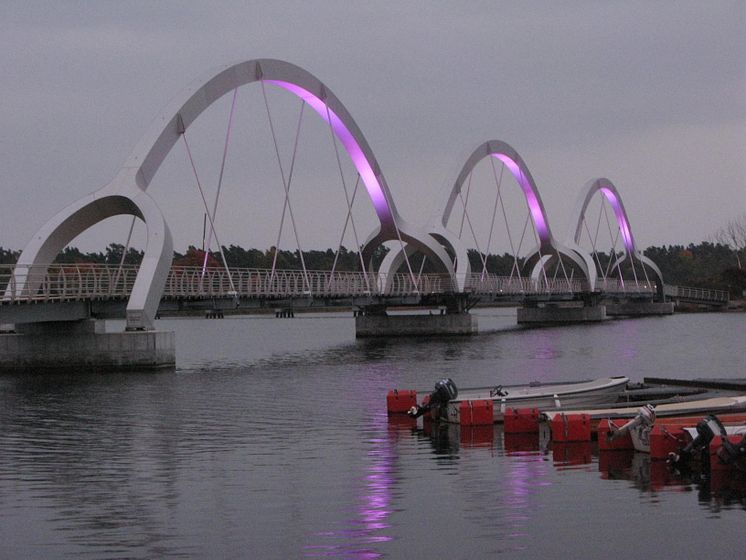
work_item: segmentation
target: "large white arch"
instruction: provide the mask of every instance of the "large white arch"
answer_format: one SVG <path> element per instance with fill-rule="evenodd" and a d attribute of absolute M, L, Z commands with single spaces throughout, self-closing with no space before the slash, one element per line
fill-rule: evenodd
<path fill-rule="evenodd" d="M 247 84 L 260 81 L 280 87 L 300 97 L 327 122 L 350 156 L 366 188 L 380 222 L 380 228 L 366 242 L 364 253 L 369 256 L 381 242 L 400 239 L 412 244 L 441 261 L 449 272 L 453 272 L 447 253 L 428 236 L 409 225 L 399 216 L 379 165 L 361 131 L 339 99 L 316 77 L 299 67 L 283 61 L 271 59 L 258 59 L 230 65 L 197 81 L 176 97 L 151 126 L 147 134 L 141 139 L 112 182 L 64 209 L 43 226 L 22 252 L 16 274 L 16 285 L 23 289 L 34 290 L 24 270 L 46 271 L 46 267 L 58 252 L 78 235 L 99 221 L 116 214 L 135 214 L 146 222 L 148 234 L 144 261 L 136 281 L 137 291 L 132 293 L 127 308 L 127 329 L 151 329 L 172 259 L 171 237 L 160 210 L 145 192 L 162 163 L 180 137 L 203 111 L 228 92 Z"/>
<path fill-rule="evenodd" d="M 454 256 L 454 268 L 460 292 L 464 290 L 470 270 L 467 250 L 458 237 L 446 228 L 455 204 L 464 185 L 477 164 L 487 157 L 493 157 L 503 162 L 513 176 L 524 194 L 535 229 L 539 239 L 539 244 L 530 254 L 540 256 L 532 274 L 535 279 L 542 266 L 546 265 L 550 257 L 560 253 L 566 255 L 576 263 L 586 275 L 592 291 L 596 285 L 589 272 L 589 266 L 593 267 L 595 277 L 595 268 L 591 259 L 557 242 L 552 234 L 547 216 L 537 186 L 524 160 L 513 147 L 501 140 L 489 140 L 479 145 L 467 159 L 453 184 L 447 187 L 447 191 L 441 199 L 445 201 L 443 205 L 436 209 L 428 229 L 431 236 L 447 248 L 448 252 Z M 403 259 L 403 251 L 391 251 L 382 265 L 380 269 L 397 270 Z M 414 251 L 408 247 L 407 252 Z"/>
<path fill-rule="evenodd" d="M 590 180 L 583 186 L 576 200 L 575 208 L 572 217 L 566 243 L 579 252 L 585 252 L 579 245 L 581 238 L 583 223 L 585 219 L 585 213 L 589 204 L 595 195 L 599 193 L 607 199 L 613 211 L 619 227 L 626 253 L 616 261 L 612 268 L 618 267 L 627 257 L 638 262 L 644 266 L 648 266 L 657 275 L 659 291 L 662 295 L 663 279 L 661 271 L 654 262 L 639 251 L 636 247 L 628 216 L 621 197 L 615 185 L 608 178 L 596 178 Z"/>

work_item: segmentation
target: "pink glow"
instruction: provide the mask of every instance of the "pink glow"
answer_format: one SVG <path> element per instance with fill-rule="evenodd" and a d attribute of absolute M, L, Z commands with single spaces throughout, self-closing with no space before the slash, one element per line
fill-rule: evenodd
<path fill-rule="evenodd" d="M 364 153 L 359 143 L 353 134 L 342 121 L 331 109 L 327 110 L 327 106 L 325 102 L 314 94 L 296 84 L 277 80 L 266 80 L 266 82 L 279 86 L 301 98 L 317 112 L 325 122 L 330 122 L 333 131 L 345 148 L 362 179 L 368 192 L 380 221 L 385 224 L 392 223 L 392 211 L 382 186 Z"/>
<path fill-rule="evenodd" d="M 624 210 L 620 201 L 614 193 L 614 192 L 607 188 L 601 188 L 600 190 L 605 196 L 609 202 L 615 214 L 626 249 L 629 255 L 634 253 L 634 246 L 628 221 Z"/>
<path fill-rule="evenodd" d="M 350 528 L 334 531 L 315 533 L 317 537 L 337 539 L 342 542 L 325 545 L 308 545 L 304 547 L 306 556 L 355 558 L 361 560 L 370 560 L 384 557 L 383 553 L 375 549 L 376 545 L 394 540 L 392 536 L 380 533 L 391 527 L 388 519 L 393 512 L 392 501 L 393 488 L 395 484 L 395 463 L 396 453 L 391 437 L 383 432 L 388 421 L 387 415 L 379 414 L 373 418 L 371 427 L 379 433 L 368 440 L 370 448 L 367 454 L 369 463 L 365 468 L 364 483 L 362 488 L 356 517 L 348 521 Z"/>
<path fill-rule="evenodd" d="M 491 155 L 502 161 L 508 168 L 523 191 L 535 226 L 539 237 L 544 242 L 548 242 L 550 238 L 549 229 L 542 207 L 539 196 L 523 171 L 513 159 L 502 153 L 492 153 Z"/>

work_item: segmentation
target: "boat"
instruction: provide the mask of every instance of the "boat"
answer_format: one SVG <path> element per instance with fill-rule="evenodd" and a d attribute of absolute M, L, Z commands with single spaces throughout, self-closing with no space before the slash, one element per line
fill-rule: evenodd
<path fill-rule="evenodd" d="M 531 383 L 527 385 L 517 385 L 469 388 L 459 390 L 456 397 L 448 400 L 445 405 L 439 406 L 439 418 L 450 423 L 461 423 L 461 404 L 478 401 L 491 401 L 493 422 L 501 422 L 507 408 L 536 408 L 540 410 L 549 408 L 558 409 L 595 406 L 614 403 L 624 391 L 629 380 L 626 376 L 616 376 L 591 380 L 560 383 Z"/>
<path fill-rule="evenodd" d="M 714 397 L 662 404 L 655 407 L 655 416 L 659 418 L 693 416 L 700 418 L 705 415 L 732 412 L 746 412 L 746 395 L 723 395 Z M 550 421 L 560 414 L 587 414 L 591 420 L 612 419 L 631 419 L 638 415 L 640 409 L 639 405 L 626 407 L 612 406 L 601 408 L 588 407 L 570 409 L 564 408 L 548 408 L 542 411 L 543 420 Z"/>
<path fill-rule="evenodd" d="M 697 433 L 709 418 L 716 418 L 710 414 L 704 418 L 700 415 L 669 416 L 657 421 L 654 406 L 644 406 L 639 409 L 637 416 L 623 424 L 613 422 L 610 418 L 598 434 L 600 449 L 610 449 L 619 448 L 611 443 L 628 437 L 628 444 L 636 451 L 647 453 L 653 452 L 656 458 L 665 458 L 668 454 L 651 448 L 656 447 L 657 439 L 663 440 L 667 448 L 671 446 L 671 440 L 676 440 L 680 443 L 689 442 L 696 438 Z M 716 421 L 723 433 L 728 435 L 746 434 L 746 412 L 727 412 L 720 414 Z"/>

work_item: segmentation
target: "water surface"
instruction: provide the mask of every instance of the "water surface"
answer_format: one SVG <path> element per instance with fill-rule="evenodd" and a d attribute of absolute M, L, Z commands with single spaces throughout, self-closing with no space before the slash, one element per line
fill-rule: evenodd
<path fill-rule="evenodd" d="M 481 335 L 467 338 L 428 338 L 355 341 L 353 317 L 342 314 L 299 315 L 295 318 L 235 317 L 218 320 L 161 320 L 158 327 L 177 331 L 177 369 L 172 371 L 93 374 L 7 374 L 0 377 L 0 558 L 367 558 L 476 557 L 626 558 L 639 553 L 663 557 L 730 554 L 744 524 L 746 479 L 705 481 L 674 475 L 639 453 L 600 455 L 591 444 L 540 449 L 536 438 L 505 437 L 500 429 L 436 429 L 386 417 L 385 394 L 391 388 L 429 389 L 440 376 L 451 376 L 462 386 L 584 379 L 614 374 L 640 381 L 645 377 L 744 377 L 744 314 L 707 314 L 613 321 L 600 325 L 518 330 L 511 310 L 479 310 Z"/>

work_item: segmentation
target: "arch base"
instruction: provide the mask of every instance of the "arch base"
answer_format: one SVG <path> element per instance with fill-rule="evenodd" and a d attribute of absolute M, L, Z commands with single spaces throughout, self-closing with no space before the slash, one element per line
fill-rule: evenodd
<path fill-rule="evenodd" d="M 0 370 L 19 370 L 71 369 L 76 371 L 137 370 L 175 367 L 175 336 L 173 331 L 142 331 L 104 332 L 104 321 L 92 320 L 16 325 L 16 333 L 0 334 Z"/>

